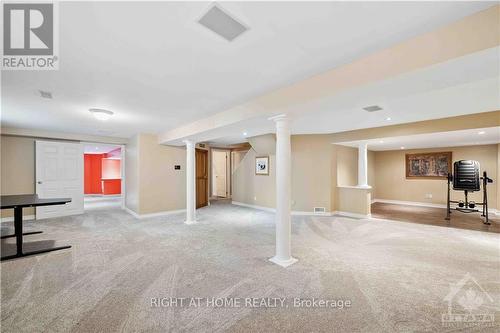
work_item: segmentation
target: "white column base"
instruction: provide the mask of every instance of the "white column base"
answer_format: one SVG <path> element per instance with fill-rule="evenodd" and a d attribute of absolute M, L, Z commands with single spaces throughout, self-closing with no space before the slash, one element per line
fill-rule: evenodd
<path fill-rule="evenodd" d="M 298 259 L 291 257 L 288 259 L 284 260 L 275 256 L 271 258 L 268 260 L 280 266 L 285 268 L 299 261 L 298 260 Z"/>
<path fill-rule="evenodd" d="M 190 225 L 199 223 L 195 220 L 191 221 L 186 220 L 185 222 L 184 220 L 184 224 Z"/>

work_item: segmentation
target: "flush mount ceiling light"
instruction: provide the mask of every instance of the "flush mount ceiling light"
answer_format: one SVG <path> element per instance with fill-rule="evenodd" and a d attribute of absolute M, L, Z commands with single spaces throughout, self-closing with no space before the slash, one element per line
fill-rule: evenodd
<path fill-rule="evenodd" d="M 247 132 L 243 132 L 243 136 L 247 136 Z"/>
<path fill-rule="evenodd" d="M 386 121 L 390 121 L 392 118 L 391 117 L 387 117 L 386 120 Z"/>
<path fill-rule="evenodd" d="M 232 41 L 249 29 L 237 20 L 229 15 L 217 5 L 212 6 L 206 14 L 201 17 L 198 21 L 201 25 L 214 32 L 228 41 Z"/>
<path fill-rule="evenodd" d="M 478 135 L 484 135 L 485 133 L 485 131 L 480 131 L 479 130 Z"/>
<path fill-rule="evenodd" d="M 368 106 L 363 108 L 363 110 L 367 111 L 368 112 L 374 112 L 379 111 L 384 109 L 377 105 L 371 105 L 373 106 Z"/>
<path fill-rule="evenodd" d="M 95 118 L 99 120 L 104 121 L 108 120 L 114 113 L 112 111 L 101 109 L 92 108 L 88 110 L 91 112 Z"/>

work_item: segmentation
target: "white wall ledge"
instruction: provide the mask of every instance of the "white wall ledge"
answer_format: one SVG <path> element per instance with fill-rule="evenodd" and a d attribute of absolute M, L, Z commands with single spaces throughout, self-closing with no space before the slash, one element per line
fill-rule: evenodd
<path fill-rule="evenodd" d="M 361 186 L 357 185 L 353 186 L 343 185 L 338 185 L 337 188 L 345 188 L 358 189 L 362 189 L 366 190 L 368 189 L 372 189 L 372 187 L 368 185 L 369 186 Z"/>

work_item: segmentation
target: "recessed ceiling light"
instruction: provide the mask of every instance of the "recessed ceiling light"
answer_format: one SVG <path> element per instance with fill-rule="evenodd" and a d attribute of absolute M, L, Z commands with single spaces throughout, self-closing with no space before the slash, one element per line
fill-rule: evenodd
<path fill-rule="evenodd" d="M 401 146 L 400 149 L 402 149 L 402 150 L 406 148 L 403 146 Z"/>
<path fill-rule="evenodd" d="M 391 119 L 391 117 L 387 117 L 386 120 L 386 121 L 390 121 Z"/>
<path fill-rule="evenodd" d="M 371 105 L 373 106 L 368 106 L 363 108 L 363 110 L 367 111 L 368 112 L 374 112 L 382 110 L 383 108 L 379 107 L 381 106 L 375 105 Z"/>
<path fill-rule="evenodd" d="M 52 99 L 53 97 L 51 92 L 39 90 L 40 96 L 40 97 L 48 99 Z"/>
<path fill-rule="evenodd" d="M 90 111 L 96 119 L 103 121 L 107 120 L 114 114 L 112 111 L 101 109 L 91 108 L 93 109 L 89 109 L 89 113 Z"/>
<path fill-rule="evenodd" d="M 380 140 L 379 143 L 381 143 L 381 144 L 385 142 L 382 140 Z"/>
<path fill-rule="evenodd" d="M 479 131 L 478 134 L 480 135 L 484 135 L 485 133 L 485 131 Z"/>
<path fill-rule="evenodd" d="M 247 132 L 243 132 L 243 136 L 247 136 L 248 133 Z"/>

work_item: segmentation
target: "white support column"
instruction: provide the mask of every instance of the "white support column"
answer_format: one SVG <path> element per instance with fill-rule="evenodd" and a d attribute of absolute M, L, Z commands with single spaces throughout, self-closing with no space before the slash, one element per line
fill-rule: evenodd
<path fill-rule="evenodd" d="M 367 154 L 367 144 L 368 143 L 364 142 L 359 144 L 358 151 L 358 187 L 365 188 L 371 188 L 368 184 L 368 171 L 367 162 L 368 157 Z"/>
<path fill-rule="evenodd" d="M 196 194 L 195 196 L 196 188 L 195 179 L 196 175 L 195 170 L 195 142 L 188 140 L 183 141 L 186 145 L 186 219 L 185 224 L 191 224 L 196 223 Z"/>
<path fill-rule="evenodd" d="M 283 267 L 287 267 L 298 261 L 291 256 L 291 149 L 290 126 L 290 119 L 285 115 L 282 115 L 271 118 L 276 124 L 276 218 L 276 255 L 270 259 L 270 261 Z"/>

